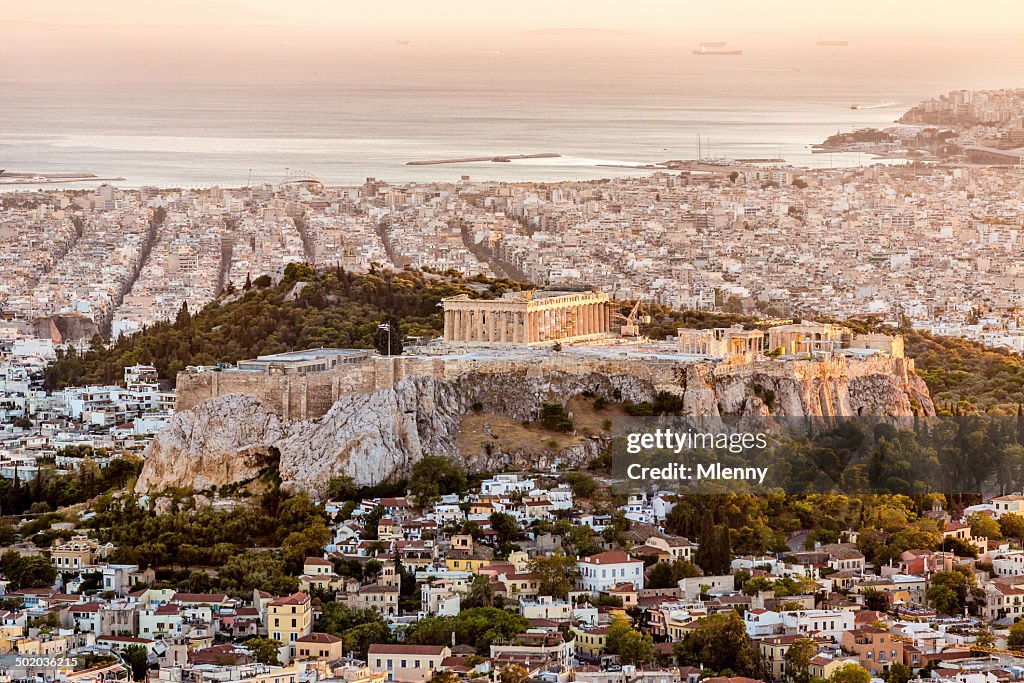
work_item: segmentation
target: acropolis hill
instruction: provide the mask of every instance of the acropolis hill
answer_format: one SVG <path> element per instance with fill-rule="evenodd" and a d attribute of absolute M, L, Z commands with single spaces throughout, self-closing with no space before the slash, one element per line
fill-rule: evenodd
<path fill-rule="evenodd" d="M 612 404 L 611 418 L 616 404 L 650 401 L 661 391 L 680 397 L 685 415 L 880 416 L 935 414 L 926 386 L 915 373 L 912 359 L 903 358 L 901 338 L 882 335 L 855 335 L 840 326 L 805 323 L 770 328 L 767 332 L 737 328 L 680 331 L 677 339 L 653 343 L 635 336 L 635 320 L 625 319 L 618 325 L 603 294 L 575 293 L 571 299 L 542 293 L 481 302 L 460 297 L 444 301 L 446 337 L 391 358 L 367 350 L 319 349 L 255 358 L 228 369 L 192 368 L 178 376 L 178 413 L 151 446 L 137 489 L 150 492 L 174 486 L 204 488 L 251 479 L 275 457 L 286 487 L 317 492 L 334 476 L 350 476 L 363 485 L 403 475 L 423 454 L 436 453 L 460 458 L 470 469 L 485 471 L 518 466 L 579 465 L 596 456 L 608 441 L 600 427 L 557 440 L 556 446 L 538 446 L 553 439 L 540 432 L 524 443 L 514 433 L 524 422 L 537 420 L 543 403 L 559 403 L 584 412 L 579 396 L 600 396 Z M 579 331 L 582 318 L 597 324 Z"/>

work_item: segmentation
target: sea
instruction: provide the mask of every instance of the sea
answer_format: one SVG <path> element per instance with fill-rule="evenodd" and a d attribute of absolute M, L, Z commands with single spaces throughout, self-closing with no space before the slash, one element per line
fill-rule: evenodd
<path fill-rule="evenodd" d="M 918 101 L 957 88 L 1024 87 L 1024 52 L 1015 42 L 947 41 L 942 45 L 902 45 L 900 40 L 852 41 L 848 47 L 819 47 L 814 40 L 758 36 L 732 43 L 745 49 L 742 56 L 700 56 L 692 54 L 693 43 L 617 41 L 598 37 L 567 48 L 554 37 L 460 47 L 393 40 L 361 49 L 327 48 L 252 60 L 185 60 L 177 67 L 170 57 L 150 66 L 137 64 L 125 53 L 95 60 L 31 63 L 6 58 L 0 66 L 0 169 L 43 174 L 89 172 L 123 187 L 228 187 L 280 182 L 284 178 L 309 175 L 333 185 L 357 184 L 370 177 L 401 183 L 456 180 L 553 181 L 643 174 L 632 166 L 677 159 L 710 158 L 781 158 L 799 167 L 822 168 L 873 163 L 865 154 L 813 154 L 810 146 L 841 130 L 888 126 Z M 545 159 L 410 166 L 407 161 L 535 153 L 559 154 Z"/>

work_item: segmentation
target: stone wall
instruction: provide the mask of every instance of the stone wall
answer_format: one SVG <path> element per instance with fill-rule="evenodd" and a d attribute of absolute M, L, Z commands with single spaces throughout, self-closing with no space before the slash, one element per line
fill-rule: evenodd
<path fill-rule="evenodd" d="M 551 375 L 602 376 L 629 376 L 652 385 L 655 391 L 664 391 L 683 396 L 696 380 L 705 385 L 749 384 L 756 377 L 760 383 L 789 381 L 817 391 L 823 386 L 830 387 L 831 396 L 809 399 L 810 403 L 823 403 L 822 410 L 827 414 L 854 413 L 843 392 L 836 391 L 855 379 L 873 376 L 890 376 L 905 384 L 915 377 L 913 359 L 874 356 L 863 359 L 837 357 L 830 360 L 769 361 L 740 365 L 704 361 L 601 358 L 583 358 L 569 354 L 551 354 L 539 360 L 505 359 L 473 359 L 462 356 L 418 356 L 374 357 L 362 363 L 342 364 L 330 371 L 300 375 L 273 369 L 266 373 L 234 371 L 182 372 L 177 377 L 177 411 L 189 410 L 210 399 L 231 395 L 251 396 L 264 405 L 268 411 L 288 421 L 313 419 L 325 415 L 339 398 L 390 389 L 405 379 L 429 378 L 451 382 L 467 375 L 495 375 L 540 378 Z"/>

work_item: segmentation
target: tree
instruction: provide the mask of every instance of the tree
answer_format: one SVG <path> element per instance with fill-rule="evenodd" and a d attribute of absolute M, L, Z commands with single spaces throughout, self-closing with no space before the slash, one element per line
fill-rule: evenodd
<path fill-rule="evenodd" d="M 707 516 L 706 522 L 699 539 L 699 545 L 695 558 L 695 562 L 707 575 L 723 575 L 729 572 L 731 561 L 731 545 L 729 528 L 722 524 L 710 524 L 710 516 Z"/>
<path fill-rule="evenodd" d="M 352 477 L 346 476 L 340 476 L 331 479 L 328 484 L 326 494 L 327 500 L 338 501 L 351 501 L 355 499 L 359 496 L 359 488 Z"/>
<path fill-rule="evenodd" d="M 277 595 L 285 595 L 295 592 L 298 588 L 298 579 L 287 572 L 284 560 L 274 553 L 254 550 L 231 555 L 220 567 L 218 572 L 220 589 L 234 596 L 251 595 L 254 589 L 265 590 Z"/>
<path fill-rule="evenodd" d="M 736 611 L 725 614 L 717 614 L 705 618 L 680 641 L 674 645 L 675 654 L 682 665 L 702 666 L 714 672 L 732 671 L 734 675 L 755 678 L 760 678 L 762 674 L 762 660 L 758 651 L 751 643 L 747 635 L 744 622 Z"/>
<path fill-rule="evenodd" d="M 620 649 L 620 643 L 627 633 L 633 630 L 631 620 L 627 617 L 621 615 L 614 616 L 606 630 L 605 646 L 605 651 L 610 654 L 618 654 Z"/>
<path fill-rule="evenodd" d="M 520 529 L 519 525 L 515 518 L 509 514 L 500 512 L 496 512 L 491 514 L 489 519 L 491 528 L 497 535 L 497 541 L 499 545 L 507 545 L 514 541 L 519 539 Z"/>
<path fill-rule="evenodd" d="M 145 681 L 148 667 L 148 651 L 145 646 L 135 644 L 127 647 L 121 656 L 130 669 L 133 681 Z"/>
<path fill-rule="evenodd" d="M 498 677 L 499 683 L 526 683 L 529 679 L 528 671 L 523 667 L 517 664 L 508 664 L 499 671 Z"/>
<path fill-rule="evenodd" d="M 386 512 L 383 506 L 378 505 L 363 517 L 363 531 L 362 535 L 364 539 L 370 540 L 374 540 L 378 539 L 379 521 L 385 516 Z"/>
<path fill-rule="evenodd" d="M 346 630 L 361 623 L 381 620 L 379 615 L 372 610 L 356 611 L 351 610 L 347 605 L 341 602 L 330 601 L 323 604 L 320 615 L 316 619 L 314 626 L 316 631 L 338 636 Z"/>
<path fill-rule="evenodd" d="M 937 572 L 932 576 L 931 583 L 926 592 L 926 596 L 933 607 L 941 613 L 953 616 L 961 614 L 966 606 L 966 601 L 973 583 L 973 573 L 969 576 L 958 568 L 952 571 Z"/>
<path fill-rule="evenodd" d="M 641 665 L 653 659 L 653 640 L 649 634 L 643 634 L 632 627 L 630 620 L 622 616 L 616 616 L 612 621 L 607 630 L 605 652 L 619 656 L 620 663 L 624 664 Z"/>
<path fill-rule="evenodd" d="M 260 663 L 275 666 L 280 665 L 279 654 L 283 644 L 279 641 L 275 639 L 260 637 L 253 637 L 243 643 L 244 647 L 249 649 L 256 661 Z"/>
<path fill-rule="evenodd" d="M 1002 514 L 998 521 L 1002 536 L 1016 539 L 1019 541 L 1024 541 L 1024 516 L 1013 513 Z"/>
<path fill-rule="evenodd" d="M 540 594 L 565 599 L 572 588 L 579 573 L 575 558 L 559 554 L 548 556 L 538 556 L 531 561 L 529 566 L 530 571 L 538 575 Z"/>
<path fill-rule="evenodd" d="M 520 615 L 496 608 L 483 607 L 464 610 L 454 617 L 426 617 L 414 623 L 406 633 L 405 642 L 418 645 L 451 645 L 453 633 L 456 643 L 473 646 L 478 652 L 487 652 L 492 643 L 507 641 L 528 628 L 529 622 Z"/>
<path fill-rule="evenodd" d="M 567 414 L 563 405 L 559 403 L 545 403 L 541 405 L 540 416 L 540 423 L 543 428 L 551 431 L 566 432 L 572 431 L 574 426 L 573 421 Z"/>
<path fill-rule="evenodd" d="M 475 607 L 495 607 L 495 598 L 493 589 L 489 577 L 485 575 L 475 575 L 466 596 L 462 603 L 463 610 Z"/>
<path fill-rule="evenodd" d="M 294 575 L 301 572 L 305 557 L 322 555 L 325 545 L 331 541 L 331 532 L 321 517 L 315 517 L 306 529 L 293 532 L 286 537 L 281 547 L 281 551 L 287 570 Z"/>
<path fill-rule="evenodd" d="M 658 562 L 650 569 L 648 578 L 645 583 L 648 588 L 670 588 L 677 587 L 680 580 L 686 578 L 691 578 L 701 575 L 696 567 L 690 562 L 686 560 L 676 560 L 671 562 Z"/>
<path fill-rule="evenodd" d="M 578 499 L 587 499 L 591 497 L 597 489 L 597 485 L 594 479 L 585 473 L 576 471 L 572 471 L 565 475 L 564 480 L 571 488 L 574 496 Z"/>
<path fill-rule="evenodd" d="M 191 324 L 192 318 L 188 308 L 187 302 L 183 301 L 176 315 L 174 327 L 179 330 L 186 330 Z"/>
<path fill-rule="evenodd" d="M 455 493 L 462 493 L 466 490 L 468 483 L 465 473 L 448 457 L 433 455 L 427 455 L 413 465 L 408 486 L 409 493 L 413 496 L 418 507 L 423 509 L 432 505 L 443 495 Z"/>
<path fill-rule="evenodd" d="M 461 683 L 461 678 L 453 670 L 438 670 L 428 679 L 428 683 Z"/>
<path fill-rule="evenodd" d="M 365 659 L 370 645 L 375 644 L 383 644 L 395 642 L 390 628 L 383 621 L 373 621 L 357 625 L 341 633 L 339 637 L 343 638 L 343 651 L 361 659 Z"/>
<path fill-rule="evenodd" d="M 886 679 L 887 683 L 908 683 L 914 676 L 913 671 L 907 666 L 901 662 L 897 661 L 888 666 Z"/>
<path fill-rule="evenodd" d="M 971 526 L 971 537 L 977 537 L 979 536 L 991 539 L 1002 539 L 1001 524 L 991 517 L 980 513 L 973 513 L 967 517 L 965 521 Z"/>
<path fill-rule="evenodd" d="M 10 589 L 37 588 L 52 587 L 56 579 L 56 571 L 47 558 L 40 555 L 32 556 L 23 556 L 12 550 L 4 553 L 0 558 L 0 572 L 11 582 Z"/>
<path fill-rule="evenodd" d="M 786 680 L 792 683 L 810 683 L 810 661 L 817 653 L 817 647 L 815 642 L 808 638 L 801 638 L 794 641 L 786 651 L 784 656 Z"/>
<path fill-rule="evenodd" d="M 978 648 L 993 649 L 997 643 L 992 632 L 986 629 L 981 629 L 975 632 L 975 639 L 973 645 Z"/>
<path fill-rule="evenodd" d="M 1024 650 L 1024 620 L 1013 624 L 1010 628 L 1007 642 L 1008 648 L 1015 650 Z"/>
<path fill-rule="evenodd" d="M 827 683 L 870 683 L 871 679 L 871 675 L 866 669 L 859 665 L 850 663 L 837 668 L 827 680 Z"/>
<path fill-rule="evenodd" d="M 946 585 L 933 585 L 926 590 L 927 597 L 930 603 L 939 613 L 952 616 L 957 616 L 960 612 L 960 604 L 956 592 L 950 587 Z"/>
<path fill-rule="evenodd" d="M 866 588 L 862 593 L 865 603 L 865 607 L 870 610 L 877 611 L 885 611 L 888 607 L 888 597 L 884 592 L 874 588 Z"/>
<path fill-rule="evenodd" d="M 955 537 L 948 537 L 943 540 L 941 547 L 943 551 L 951 552 L 958 557 L 966 557 L 977 558 L 978 553 L 975 547 L 960 539 Z"/>

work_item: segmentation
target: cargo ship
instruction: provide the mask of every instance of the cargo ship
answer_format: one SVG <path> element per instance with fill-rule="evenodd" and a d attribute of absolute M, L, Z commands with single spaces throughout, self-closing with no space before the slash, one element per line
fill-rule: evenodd
<path fill-rule="evenodd" d="M 703 42 L 698 47 L 692 51 L 692 54 L 703 56 L 738 56 L 743 54 L 743 50 L 733 49 L 725 49 L 725 42 Z"/>
<path fill-rule="evenodd" d="M 816 43 L 817 46 L 826 47 L 845 47 L 849 46 L 849 40 L 818 40 Z"/>

